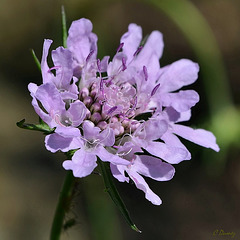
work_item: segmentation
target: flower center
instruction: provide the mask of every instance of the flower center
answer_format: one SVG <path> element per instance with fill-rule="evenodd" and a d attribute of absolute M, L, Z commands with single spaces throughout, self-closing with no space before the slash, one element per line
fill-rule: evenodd
<path fill-rule="evenodd" d="M 135 110 L 137 102 L 136 89 L 132 85 L 128 83 L 124 83 L 119 85 L 112 83 L 105 84 L 105 80 L 101 82 L 99 87 L 94 83 L 88 88 L 83 88 L 80 92 L 79 97 L 81 101 L 85 104 L 89 111 L 87 114 L 86 119 L 91 121 L 98 127 L 103 130 L 109 127 L 114 131 L 115 136 L 122 136 L 127 133 L 132 134 L 140 124 L 137 120 L 133 119 L 135 116 Z M 88 147 L 93 144 L 87 143 L 90 144 Z"/>

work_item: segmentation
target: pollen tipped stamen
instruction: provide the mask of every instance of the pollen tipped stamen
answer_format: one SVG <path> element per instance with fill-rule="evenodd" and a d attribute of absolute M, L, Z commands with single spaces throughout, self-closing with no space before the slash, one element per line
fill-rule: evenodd
<path fill-rule="evenodd" d="M 86 59 L 86 62 L 88 62 L 93 54 L 94 52 L 94 50 L 91 50 L 89 54 Z"/>
<path fill-rule="evenodd" d="M 117 53 L 121 50 L 124 45 L 124 43 L 120 43 L 120 44 L 117 49 L 116 51 Z"/>
<path fill-rule="evenodd" d="M 103 86 L 104 82 L 103 78 L 101 78 L 100 83 L 100 90 L 103 95 L 104 90 Z"/>
<path fill-rule="evenodd" d="M 97 65 L 100 76 L 101 74 L 101 63 L 100 59 L 97 59 Z"/>
<path fill-rule="evenodd" d="M 107 113 L 107 115 L 111 115 L 114 111 L 117 111 L 115 110 L 119 107 L 115 106 L 111 108 L 110 108 Z"/>
<path fill-rule="evenodd" d="M 148 80 L 148 74 L 147 67 L 145 66 L 143 66 L 143 70 L 145 82 L 146 81 Z"/>
<path fill-rule="evenodd" d="M 151 96 L 153 96 L 157 91 L 160 86 L 160 83 L 156 85 L 153 89 L 151 93 Z"/>
<path fill-rule="evenodd" d="M 122 71 L 126 70 L 127 69 L 126 62 L 126 58 L 124 56 L 122 59 Z"/>
<path fill-rule="evenodd" d="M 106 86 L 109 87 L 112 83 L 113 78 L 114 80 L 114 76 L 110 76 L 112 77 L 107 77 L 106 82 Z"/>
<path fill-rule="evenodd" d="M 134 57 L 138 55 L 142 49 L 143 47 L 144 46 L 139 46 L 135 53 L 133 55 Z"/>

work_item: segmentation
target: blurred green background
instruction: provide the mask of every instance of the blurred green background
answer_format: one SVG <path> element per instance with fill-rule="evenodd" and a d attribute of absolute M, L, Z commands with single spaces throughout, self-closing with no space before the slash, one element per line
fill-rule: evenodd
<path fill-rule="evenodd" d="M 189 88 L 199 91 L 201 101 L 193 110 L 191 125 L 208 129 L 214 131 L 221 149 L 219 154 L 186 142 L 193 156 L 192 160 L 176 165 L 176 176 L 169 182 L 156 182 L 148 180 L 149 185 L 163 199 L 162 206 L 154 206 L 145 199 L 143 193 L 132 185 L 116 183 L 135 223 L 143 232 L 139 234 L 132 231 L 122 218 L 105 192 L 101 177 L 93 175 L 81 180 L 78 193 L 74 200 L 69 218 L 77 216 L 77 225 L 62 234 L 62 239 L 106 240 L 110 239 L 155 240 L 181 239 L 188 240 L 223 239 L 223 236 L 212 236 L 215 230 L 223 230 L 227 232 L 235 232 L 235 239 L 240 239 L 240 139 L 239 135 L 240 73 L 240 1 L 232 0 L 195 0 L 189 1 L 181 0 L 121 1 L 105 0 L 31 1 L 1 0 L 0 15 L 0 96 L 1 100 L 0 163 L 0 240 L 48 239 L 51 224 L 58 196 L 65 173 L 61 166 L 64 157 L 61 153 L 53 154 L 44 149 L 44 136 L 40 133 L 18 129 L 15 123 L 24 118 L 29 122 L 37 122 L 37 117 L 31 105 L 31 100 L 27 88 L 29 82 L 41 83 L 41 76 L 31 56 L 30 49 L 34 49 L 37 56 L 41 58 L 43 38 L 54 39 L 53 50 L 62 43 L 61 20 L 61 5 L 65 6 L 68 28 L 72 21 L 84 17 L 88 18 L 93 22 L 94 30 L 98 37 L 99 56 L 108 55 L 113 56 L 118 46 L 121 35 L 126 31 L 129 23 L 134 22 L 142 26 L 145 36 L 153 30 L 160 30 L 164 36 L 165 47 L 161 65 L 166 65 L 181 58 L 189 58 L 199 63 L 201 71 L 198 81 Z"/>

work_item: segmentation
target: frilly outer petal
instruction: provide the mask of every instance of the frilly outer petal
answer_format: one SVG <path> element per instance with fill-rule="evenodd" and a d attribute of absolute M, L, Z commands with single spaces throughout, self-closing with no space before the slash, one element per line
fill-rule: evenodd
<path fill-rule="evenodd" d="M 187 59 L 181 59 L 161 69 L 161 75 L 158 81 L 159 84 L 160 82 L 160 91 L 163 92 L 171 92 L 179 89 L 184 86 L 189 85 L 193 83 L 197 80 L 198 76 L 199 69 L 199 65 Z"/>
<path fill-rule="evenodd" d="M 167 163 L 163 162 L 159 159 L 155 158 L 151 156 L 144 155 L 140 155 L 134 160 L 134 164 L 133 166 L 136 171 L 140 174 L 151 178 L 158 181 L 167 181 L 173 178 L 175 171 L 174 167 L 171 165 Z"/>
<path fill-rule="evenodd" d="M 147 200 L 151 201 L 154 205 L 160 205 L 162 202 L 160 198 L 151 190 L 146 182 L 143 177 L 136 172 L 132 171 L 128 171 L 128 173 L 130 177 L 134 182 L 137 188 L 145 192 L 145 196 Z"/>
<path fill-rule="evenodd" d="M 162 98 L 160 93 L 160 98 L 161 96 L 163 106 L 168 107 L 172 107 L 179 112 L 185 112 L 191 109 L 199 100 L 199 96 L 197 92 L 193 90 L 187 90 L 183 91 L 180 91 L 176 93 L 171 93 L 163 94 Z"/>
<path fill-rule="evenodd" d="M 207 148 L 210 148 L 216 151 L 217 152 L 220 150 L 218 145 L 216 143 L 216 137 L 210 132 L 206 130 L 202 129 L 193 129 L 189 127 L 181 125 L 175 124 L 173 127 L 173 132 L 178 135 L 194 143 Z"/>
<path fill-rule="evenodd" d="M 149 153 L 162 159 L 172 164 L 176 164 L 184 160 L 187 160 L 188 154 L 188 152 L 183 148 L 181 148 L 173 146 L 168 145 L 161 142 L 150 142 L 147 147 L 144 148 L 149 152 Z"/>

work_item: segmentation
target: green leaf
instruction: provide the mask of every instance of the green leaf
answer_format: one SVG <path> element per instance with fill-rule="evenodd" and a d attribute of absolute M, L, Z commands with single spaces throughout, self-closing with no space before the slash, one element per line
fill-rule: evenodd
<path fill-rule="evenodd" d="M 40 131 L 46 134 L 50 134 L 54 132 L 54 129 L 51 128 L 45 123 L 41 120 L 40 122 L 39 120 L 39 124 L 33 124 L 25 123 L 25 119 L 22 120 L 16 123 L 17 126 L 21 128 L 31 130 Z"/>
<path fill-rule="evenodd" d="M 112 175 L 110 169 L 109 164 L 107 163 L 102 162 L 99 158 L 98 160 L 98 163 L 101 169 L 102 174 L 104 181 L 106 189 L 106 190 L 115 204 L 123 215 L 125 219 L 132 229 L 140 233 L 142 233 L 141 232 L 133 222 L 130 217 L 129 213 L 123 201 L 120 196 L 114 183 Z"/>
<path fill-rule="evenodd" d="M 67 46 L 67 33 L 66 20 L 66 16 L 64 6 L 62 6 L 62 24 L 63 38 L 63 45 L 65 49 Z"/>
<path fill-rule="evenodd" d="M 31 52 L 35 62 L 37 66 L 41 73 L 41 66 L 40 62 L 35 53 L 33 49 L 31 49 Z"/>

